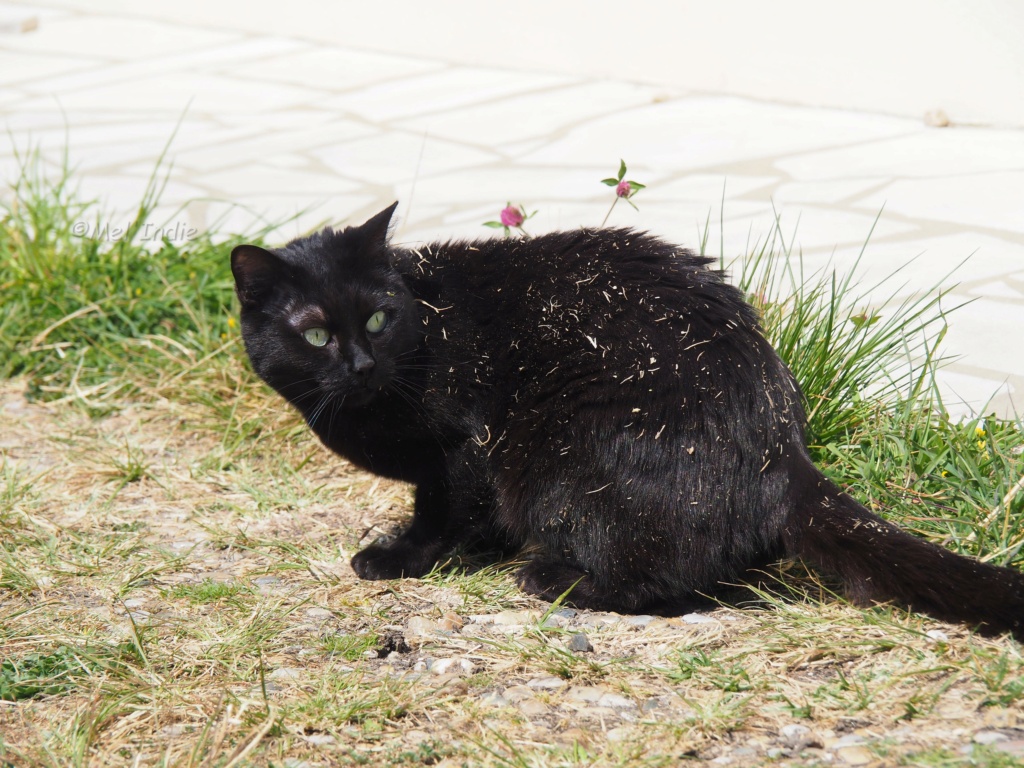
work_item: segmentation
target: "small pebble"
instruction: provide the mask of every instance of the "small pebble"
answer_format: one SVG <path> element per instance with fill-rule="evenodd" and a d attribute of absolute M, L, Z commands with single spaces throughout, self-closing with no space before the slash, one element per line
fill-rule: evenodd
<path fill-rule="evenodd" d="M 504 690 L 503 695 L 507 700 L 514 703 L 529 698 L 535 697 L 535 691 L 523 685 L 514 685 L 509 687 Z"/>
<path fill-rule="evenodd" d="M 437 625 L 440 630 L 448 632 L 458 632 L 463 628 L 464 624 L 463 620 L 456 614 L 452 612 L 443 614 L 442 618 L 437 621 Z"/>
<path fill-rule="evenodd" d="M 991 745 L 999 742 L 1008 741 L 1009 737 L 1006 735 L 997 731 L 980 731 L 973 736 L 972 741 L 975 743 L 983 745 Z"/>
<path fill-rule="evenodd" d="M 517 704 L 518 708 L 524 715 L 531 716 L 538 716 L 546 714 L 550 708 L 547 705 L 535 699 L 524 699 Z"/>
<path fill-rule="evenodd" d="M 414 636 L 428 636 L 437 633 L 439 628 L 436 622 L 424 617 L 417 617 L 409 618 L 407 625 L 407 634 Z"/>
<path fill-rule="evenodd" d="M 600 698 L 597 703 L 600 706 L 608 707 L 618 709 L 624 709 L 635 708 L 636 704 L 626 697 L 612 693 L 607 693 Z"/>
<path fill-rule="evenodd" d="M 330 611 L 321 607 L 311 607 L 304 612 L 306 616 L 313 619 L 330 619 L 333 615 Z"/>
<path fill-rule="evenodd" d="M 314 746 L 325 746 L 333 744 L 336 742 L 335 737 L 329 734 L 310 734 L 303 737 L 306 742 Z"/>
<path fill-rule="evenodd" d="M 828 745 L 830 749 L 840 749 L 845 747 L 861 745 L 866 743 L 866 738 L 854 733 L 845 735 L 834 742 Z"/>
<path fill-rule="evenodd" d="M 474 671 L 474 665 L 468 659 L 443 658 L 434 660 L 427 665 L 427 669 L 432 673 L 436 675 L 442 675 L 451 673 L 470 674 Z"/>
<path fill-rule="evenodd" d="M 490 706 L 501 707 L 508 706 L 511 702 L 499 693 L 495 692 L 490 692 L 479 698 L 479 702 L 484 705 Z"/>
<path fill-rule="evenodd" d="M 796 749 L 804 745 L 811 743 L 811 731 L 807 726 L 800 724 L 789 724 L 781 728 L 779 733 L 783 742 L 788 746 Z"/>
<path fill-rule="evenodd" d="M 926 632 L 926 636 L 938 642 L 949 642 L 949 637 L 946 633 L 941 630 L 933 629 Z"/>
<path fill-rule="evenodd" d="M 654 619 L 654 617 L 650 615 L 638 615 L 625 618 L 625 624 L 638 628 L 643 628 L 648 626 Z"/>
<path fill-rule="evenodd" d="M 862 746 L 848 746 L 836 750 L 836 754 L 844 763 L 855 766 L 866 765 L 876 760 L 876 756 L 870 751 Z"/>
<path fill-rule="evenodd" d="M 645 700 L 641 707 L 641 710 L 646 713 L 653 712 L 665 708 L 666 702 L 660 697 L 652 697 Z"/>
<path fill-rule="evenodd" d="M 302 675 L 302 670 L 297 668 L 282 667 L 272 671 L 267 677 L 268 679 L 282 681 L 292 681 L 300 679 Z"/>
<path fill-rule="evenodd" d="M 940 108 L 936 108 L 925 112 L 923 120 L 925 125 L 929 127 L 942 128 L 947 127 L 951 125 L 951 120 L 945 111 Z"/>
<path fill-rule="evenodd" d="M 533 623 L 538 618 L 534 612 L 526 611 L 503 611 L 493 616 L 492 623 L 497 626 L 514 627 L 518 627 Z"/>
<path fill-rule="evenodd" d="M 568 649 L 575 652 L 593 652 L 593 647 L 585 633 L 575 633 L 570 638 L 567 644 Z"/>
<path fill-rule="evenodd" d="M 566 692 L 565 696 L 566 700 L 586 702 L 596 702 L 611 692 L 605 686 L 574 686 Z"/>
<path fill-rule="evenodd" d="M 567 682 L 562 678 L 551 676 L 552 677 L 538 678 L 530 681 L 526 684 L 531 688 L 540 689 L 557 689 L 567 687 Z"/>
<path fill-rule="evenodd" d="M 717 619 L 702 614 L 690 613 L 682 616 L 681 618 L 685 623 L 690 624 L 717 623 Z"/>

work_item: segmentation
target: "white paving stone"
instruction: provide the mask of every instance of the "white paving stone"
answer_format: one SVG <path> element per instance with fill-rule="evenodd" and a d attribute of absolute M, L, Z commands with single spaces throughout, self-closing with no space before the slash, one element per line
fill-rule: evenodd
<path fill-rule="evenodd" d="M 327 108 L 335 108 L 375 122 L 382 122 L 415 115 L 442 112 L 456 108 L 490 102 L 513 95 L 565 85 L 572 82 L 569 78 L 476 68 L 450 69 L 384 83 L 326 99 L 320 104 Z"/>
<path fill-rule="evenodd" d="M 206 122 L 184 120 L 179 127 L 176 122 L 170 120 L 120 119 L 122 115 L 108 116 L 107 122 L 88 124 L 75 120 L 76 114 L 70 112 L 67 124 L 39 128 L 31 132 L 32 143 L 45 147 L 59 149 L 66 145 L 79 148 L 103 147 L 107 145 L 151 140 L 166 143 L 174 137 L 173 149 L 178 150 L 200 143 L 219 139 L 226 141 L 237 137 L 237 132 L 226 131 Z"/>
<path fill-rule="evenodd" d="M 824 248 L 828 249 L 851 244 L 862 245 L 874 229 L 873 237 L 883 238 L 894 235 L 919 232 L 918 227 L 913 224 L 888 219 L 883 216 L 876 221 L 876 216 L 807 205 L 798 207 L 792 206 L 784 208 L 768 205 L 763 213 L 755 215 L 730 216 L 728 204 L 726 210 L 727 229 L 739 227 L 745 231 L 769 233 L 778 221 L 784 243 L 796 252 L 800 249 Z"/>
<path fill-rule="evenodd" d="M 1024 300 L 1024 291 L 1015 288 L 1001 281 L 995 281 L 971 288 L 968 292 L 973 295 L 999 299 Z"/>
<path fill-rule="evenodd" d="M 857 203 L 857 207 L 864 208 L 880 207 L 883 203 L 887 211 L 910 217 L 945 222 L 954 222 L 982 228 L 996 228 L 1024 234 L 1024 169 L 1013 172 L 997 172 L 928 179 L 903 179 L 895 181 L 878 192 Z"/>
<path fill-rule="evenodd" d="M 443 69 L 444 65 L 417 59 L 388 56 L 366 52 L 334 48 L 316 47 L 294 53 L 229 67 L 223 70 L 230 74 L 241 76 L 262 82 L 271 82 L 321 88 L 335 92 L 359 87 L 374 83 Z"/>
<path fill-rule="evenodd" d="M 304 44 L 291 40 L 270 37 L 251 40 L 241 40 L 188 51 L 176 51 L 130 61 L 84 68 L 69 74 L 49 77 L 31 82 L 28 86 L 33 92 L 47 94 L 82 90 L 129 80 L 136 81 L 146 78 L 154 78 L 154 87 L 160 87 L 164 76 L 171 72 L 193 71 L 200 67 L 209 67 L 230 63 L 244 62 L 304 49 Z"/>
<path fill-rule="evenodd" d="M 95 66 L 100 60 L 81 57 L 45 55 L 30 51 L 14 52 L 0 48 L 0 84 L 7 86 L 14 84 L 36 81 L 54 75 L 77 71 L 87 67 Z"/>
<path fill-rule="evenodd" d="M 1016 377 L 1024 377 L 1024 304 L 985 298 L 980 298 L 951 315 L 945 345 L 948 354 L 960 356 L 963 363 L 984 368 L 988 360 L 992 362 L 991 367 Z"/>
<path fill-rule="evenodd" d="M 331 195 L 356 192 L 363 188 L 361 184 L 324 173 L 269 168 L 251 163 L 244 167 L 227 169 L 209 174 L 194 174 L 190 178 L 193 183 L 211 190 L 234 189 L 236 194 L 259 195 L 292 194 L 321 195 L 328 199 Z"/>
<path fill-rule="evenodd" d="M 335 147 L 317 150 L 311 153 L 329 168 L 344 177 L 358 179 L 378 185 L 426 177 L 458 168 L 465 168 L 487 164 L 498 159 L 493 153 L 424 135 L 393 131 L 350 142 Z"/>
<path fill-rule="evenodd" d="M 671 181 L 659 182 L 655 188 L 645 193 L 645 197 L 656 195 L 658 200 L 668 200 L 677 199 L 695 201 L 707 204 L 723 199 L 730 201 L 737 197 L 755 197 L 763 199 L 775 198 L 774 187 L 780 181 L 780 176 L 754 176 L 738 174 L 714 174 L 692 173 Z M 638 182 L 645 183 L 645 178 L 637 178 Z M 637 173 L 628 173 L 628 177 L 634 177 Z"/>
<path fill-rule="evenodd" d="M 204 46 L 222 44 L 239 39 L 236 35 L 195 27 L 113 16 L 76 15 L 53 18 L 40 25 L 39 29 L 29 34 L 3 36 L 2 47 L 11 50 L 25 50 L 62 56 L 69 55 L 93 56 L 114 61 L 146 58 L 163 54 L 188 51 Z"/>
<path fill-rule="evenodd" d="M 985 376 L 970 372 L 970 367 L 951 364 L 939 371 L 938 379 L 943 399 L 943 406 L 952 418 L 967 418 L 980 415 L 986 415 L 994 412 L 1009 415 L 1016 413 L 1024 413 L 1024 389 L 1009 382 L 1006 376 L 991 375 Z"/>
<path fill-rule="evenodd" d="M 307 156 L 304 162 L 308 165 L 319 162 L 312 159 L 312 150 L 323 147 L 333 147 L 357 139 L 374 136 L 375 132 L 360 124 L 340 119 L 321 125 L 307 125 L 289 129 L 285 127 L 260 129 L 262 122 L 256 119 L 246 122 L 244 135 L 221 142 L 209 142 L 204 146 L 181 151 L 175 158 L 181 166 L 199 173 L 248 164 L 275 163 L 277 158 L 286 157 L 295 158 L 297 151 Z"/>
<path fill-rule="evenodd" d="M 27 100 L 25 93 L 19 89 L 14 87 L 6 86 L 0 92 L 0 108 L 5 112 L 13 111 L 17 106 L 18 102 L 23 102 Z"/>
<path fill-rule="evenodd" d="M 1024 168 L 1024 131 L 983 128 L 925 128 L 906 121 L 914 128 L 904 136 L 818 152 L 807 152 L 777 161 L 776 166 L 799 180 L 813 180 L 889 176 L 933 179 L 946 176 Z"/>
<path fill-rule="evenodd" d="M 650 102 L 658 91 L 654 88 L 624 83 L 589 83 L 508 98 L 493 103 L 404 120 L 397 124 L 409 129 L 479 146 L 500 146 L 504 143 L 569 129 L 576 124 L 599 115 L 626 109 Z M 604 152 L 617 157 L 618 151 L 612 144 Z"/>
<path fill-rule="evenodd" d="M 130 221 L 137 211 L 150 179 L 146 176 L 128 177 L 122 174 L 114 175 L 106 175 L 91 173 L 77 175 L 74 180 L 78 185 L 81 199 L 97 201 L 98 210 L 103 212 L 102 219 L 118 222 Z M 183 203 L 192 198 L 206 194 L 202 188 L 178 181 L 169 181 L 165 187 L 161 198 L 165 205 Z"/>
<path fill-rule="evenodd" d="M 865 178 L 802 182 L 796 181 L 782 184 L 773 191 L 773 199 L 777 204 L 788 206 L 804 203 L 817 204 L 835 204 L 850 200 L 855 200 L 866 192 L 882 186 L 890 182 L 892 177 L 884 177 L 872 178 Z"/>
<path fill-rule="evenodd" d="M 188 207 L 190 220 L 205 228 L 213 228 L 220 234 L 252 234 L 264 227 L 274 227 L 267 239 L 271 242 L 283 242 L 310 232 L 314 228 L 326 225 L 340 226 L 360 222 L 378 210 L 375 196 L 364 193 L 332 195 L 330 197 L 305 195 L 240 195 L 209 201 L 202 201 Z"/>
<path fill-rule="evenodd" d="M 606 116 L 588 122 L 541 149 L 525 155 L 522 159 L 529 162 L 562 165 L 593 162 L 593 158 L 615 152 L 631 163 L 679 169 L 695 169 L 757 158 L 782 155 L 880 138 L 911 131 L 914 124 L 906 120 L 830 110 L 800 108 L 758 103 L 730 97 L 688 97 L 631 109 L 605 109 Z"/>
<path fill-rule="evenodd" d="M 945 236 L 909 239 L 892 242 L 883 242 L 874 239 L 869 243 L 858 268 L 862 284 L 869 285 L 898 271 L 903 277 L 894 275 L 894 284 L 908 280 L 920 290 L 929 288 L 942 281 L 949 285 L 983 280 L 990 281 L 1014 270 L 1024 263 L 1024 243 L 970 232 L 959 232 Z M 857 260 L 861 249 L 857 247 L 845 247 L 813 258 L 828 260 L 842 272 L 848 271 Z"/>
<path fill-rule="evenodd" d="M 322 96 L 321 92 L 294 86 L 280 86 L 209 74 L 199 79 L 187 73 L 174 73 L 151 79 L 145 78 L 61 93 L 60 102 L 65 108 L 113 108 L 136 114 L 163 113 L 175 115 L 201 113 L 216 115 L 231 112 L 270 111 L 314 102 Z M 50 97 L 43 96 L 27 105 L 27 109 L 39 109 L 42 105 L 51 101 Z"/>
<path fill-rule="evenodd" d="M 653 193 L 647 201 L 637 200 L 641 210 L 639 216 L 623 205 L 623 211 L 616 210 L 609 224 L 634 226 L 658 233 L 691 247 L 696 247 L 707 231 L 707 250 L 710 256 L 724 256 L 728 260 L 758 251 L 768 242 L 777 250 L 790 250 L 794 255 L 814 249 L 826 254 L 838 249 L 859 251 L 874 226 L 876 238 L 917 233 L 916 225 L 883 218 L 875 225 L 875 217 L 859 213 L 808 206 L 780 208 L 773 206 L 770 200 L 763 202 L 736 200 L 726 201 L 723 220 L 720 201 L 682 201 L 675 203 L 662 201 Z"/>

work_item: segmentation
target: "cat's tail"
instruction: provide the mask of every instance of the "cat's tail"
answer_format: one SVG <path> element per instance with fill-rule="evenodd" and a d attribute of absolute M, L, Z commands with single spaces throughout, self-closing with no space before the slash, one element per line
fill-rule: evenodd
<path fill-rule="evenodd" d="M 783 533 L 787 555 L 801 558 L 815 568 L 840 577 L 848 598 L 859 606 L 879 602 L 890 602 L 944 621 L 970 624 L 986 634 L 1012 633 L 1015 638 L 1024 642 L 1024 575 L 1016 570 L 992 565 L 958 555 L 908 533 L 874 515 L 813 469 L 814 477 L 792 485 L 795 502 Z"/>

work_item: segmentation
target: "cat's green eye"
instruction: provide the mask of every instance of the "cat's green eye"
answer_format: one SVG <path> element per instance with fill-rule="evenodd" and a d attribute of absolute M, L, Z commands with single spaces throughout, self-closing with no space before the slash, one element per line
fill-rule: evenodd
<path fill-rule="evenodd" d="M 388 317 L 384 311 L 376 311 L 369 319 L 366 324 L 366 330 L 370 333 L 380 333 L 387 326 Z"/>
<path fill-rule="evenodd" d="M 315 347 L 322 347 L 326 345 L 330 336 L 326 329 L 319 327 L 314 327 L 303 331 L 303 337 L 308 343 Z"/>

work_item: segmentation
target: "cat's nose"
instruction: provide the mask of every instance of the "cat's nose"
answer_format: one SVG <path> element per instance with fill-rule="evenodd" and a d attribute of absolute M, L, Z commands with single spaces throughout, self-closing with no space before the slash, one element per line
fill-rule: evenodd
<path fill-rule="evenodd" d="M 375 361 L 372 356 L 361 350 L 355 349 L 352 356 L 351 364 L 353 372 L 360 380 L 364 381 L 368 378 L 375 366 Z"/>

